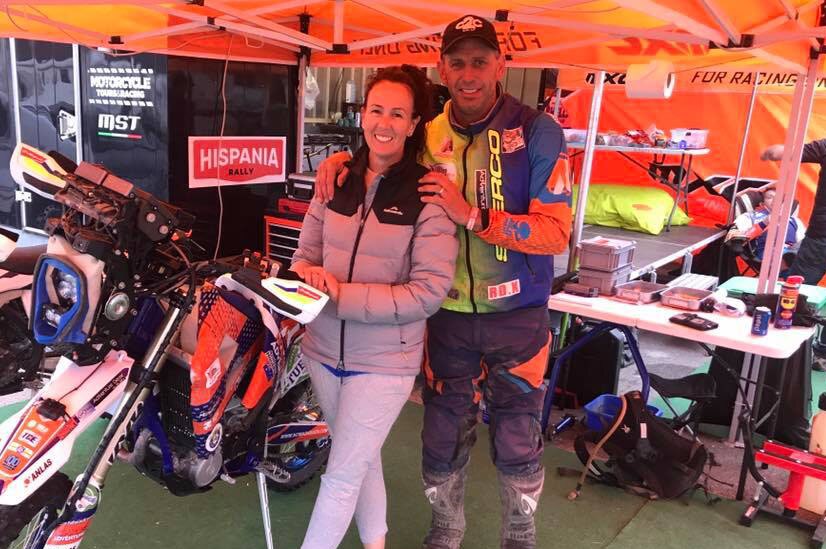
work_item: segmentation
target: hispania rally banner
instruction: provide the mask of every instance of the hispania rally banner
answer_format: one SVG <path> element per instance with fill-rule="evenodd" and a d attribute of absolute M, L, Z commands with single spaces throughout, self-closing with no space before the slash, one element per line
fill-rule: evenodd
<path fill-rule="evenodd" d="M 217 186 L 258 184 L 282 182 L 286 181 L 286 137 L 190 137 L 188 142 L 189 188 L 197 188 Z"/>

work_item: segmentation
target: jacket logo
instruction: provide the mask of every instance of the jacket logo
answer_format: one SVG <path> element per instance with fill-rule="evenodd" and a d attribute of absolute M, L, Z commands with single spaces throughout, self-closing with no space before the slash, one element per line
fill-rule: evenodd
<path fill-rule="evenodd" d="M 488 300 L 492 301 L 508 297 L 519 294 L 521 291 L 521 287 L 519 279 L 514 279 L 514 280 L 496 285 L 488 286 L 487 289 Z"/>
<path fill-rule="evenodd" d="M 464 32 L 471 32 L 483 26 L 483 24 L 481 20 L 471 16 L 467 16 L 461 21 L 455 25 L 455 28 Z"/>
<path fill-rule="evenodd" d="M 488 140 L 488 148 L 490 153 L 489 160 L 489 169 L 492 205 L 492 210 L 505 211 L 504 196 L 502 191 L 503 175 L 501 156 L 502 142 L 500 134 L 495 130 L 489 129 L 487 134 Z M 495 246 L 495 257 L 498 262 L 507 262 L 508 258 L 507 249 L 501 246 Z"/>
<path fill-rule="evenodd" d="M 387 208 L 385 208 L 382 212 L 400 216 L 404 215 L 404 211 L 403 213 L 398 207 L 394 206 Z"/>
<path fill-rule="evenodd" d="M 524 136 L 522 126 L 512 129 L 504 129 L 502 136 L 502 154 L 508 154 L 523 149 L 525 146 Z"/>

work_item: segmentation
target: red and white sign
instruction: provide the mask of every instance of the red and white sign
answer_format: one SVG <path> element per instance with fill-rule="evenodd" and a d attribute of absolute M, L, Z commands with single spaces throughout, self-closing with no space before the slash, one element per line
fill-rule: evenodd
<path fill-rule="evenodd" d="M 286 181 L 286 137 L 196 137 L 190 136 L 188 141 L 189 175 L 189 188 L 196 188 L 218 186 L 256 184 L 282 182 Z"/>

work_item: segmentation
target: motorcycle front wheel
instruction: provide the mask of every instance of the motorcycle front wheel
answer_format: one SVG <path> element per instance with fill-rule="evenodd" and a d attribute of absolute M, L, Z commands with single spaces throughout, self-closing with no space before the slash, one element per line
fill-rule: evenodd
<path fill-rule="evenodd" d="M 21 549 L 27 546 L 35 532 L 40 521 L 42 514 L 48 509 L 52 511 L 62 506 L 68 497 L 73 484 L 65 474 L 58 472 L 50 478 L 28 499 L 16 506 L 0 506 L 0 549 Z"/>
<path fill-rule="evenodd" d="M 268 443 L 262 469 L 270 489 L 281 492 L 294 491 L 311 480 L 326 463 L 330 449 L 330 437 L 287 444 Z M 270 413 L 269 426 L 285 423 L 307 421 L 323 421 L 323 416 L 320 407 L 314 396 L 309 377 L 294 387 L 274 405 Z"/>

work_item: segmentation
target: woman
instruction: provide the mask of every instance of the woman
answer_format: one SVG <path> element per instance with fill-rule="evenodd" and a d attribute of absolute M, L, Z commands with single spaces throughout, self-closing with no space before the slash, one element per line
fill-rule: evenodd
<path fill-rule="evenodd" d="M 306 216 L 292 267 L 307 283 L 329 294 L 332 301 L 308 328 L 301 344 L 316 394 L 330 426 L 333 441 L 329 460 L 302 549 L 336 548 L 354 516 L 365 549 L 384 549 L 386 531 L 386 496 L 379 450 L 411 391 L 422 360 L 426 318 L 437 311 L 451 286 L 458 247 L 454 224 L 438 206 L 421 203 L 417 181 L 428 171 L 416 161 L 424 143 L 424 117 L 430 113 L 429 80 L 417 68 L 406 65 L 381 69 L 368 84 L 360 118 L 366 144 L 354 156 L 347 179 L 326 205 L 314 200 Z"/>

